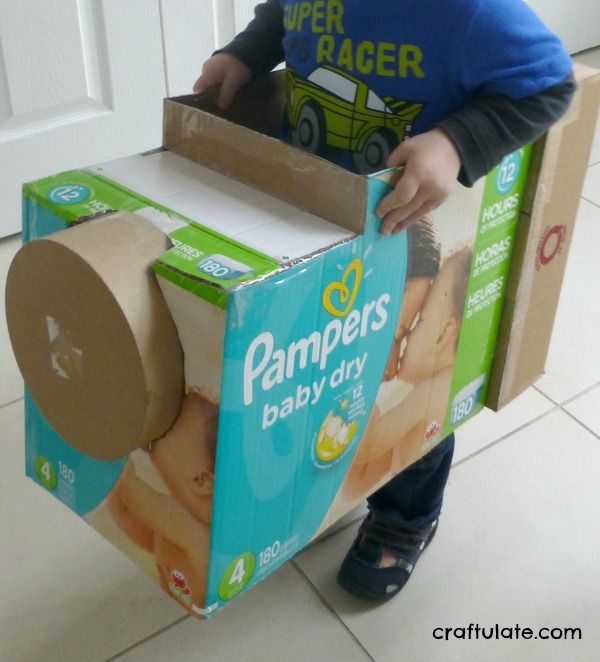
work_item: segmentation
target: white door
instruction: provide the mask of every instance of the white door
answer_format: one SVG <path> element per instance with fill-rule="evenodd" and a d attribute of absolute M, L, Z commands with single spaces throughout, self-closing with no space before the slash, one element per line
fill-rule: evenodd
<path fill-rule="evenodd" d="M 165 94 L 165 84 L 160 7 L 157 0 L 0 0 L 0 236 L 18 232 L 20 228 L 20 189 L 22 182 L 67 169 L 78 167 L 159 146 L 161 141 L 161 101 Z"/>
<path fill-rule="evenodd" d="M 170 18 L 165 21 L 167 68 L 171 95 L 189 93 L 190 82 L 198 75 L 203 58 L 210 54 L 212 45 L 220 46 L 228 42 L 234 34 L 243 29 L 252 18 L 254 7 L 260 0 L 162 0 L 164 15 Z M 550 29 L 559 34 L 571 55 L 600 45 L 600 0 L 525 0 L 538 14 Z M 194 26 L 196 38 L 189 38 L 189 26 Z M 214 21 L 215 33 L 211 32 L 212 26 L 208 21 Z M 214 5 L 218 8 L 216 15 L 212 14 Z"/>
<path fill-rule="evenodd" d="M 561 37 L 566 47 L 570 53 L 575 53 L 595 47 L 600 45 L 600 0 L 526 0 L 548 26 Z"/>
<path fill-rule="evenodd" d="M 157 147 L 161 144 L 163 97 L 189 93 L 204 60 L 220 45 L 227 43 L 246 20 L 237 16 L 238 6 L 244 6 L 247 17 L 255 3 L 241 0 L 0 0 L 0 237 L 20 231 L 20 190 L 22 183 L 63 170 L 80 167 Z"/>
<path fill-rule="evenodd" d="M 203 62 L 215 48 L 226 43 L 251 20 L 256 0 L 0 0 L 0 237 L 20 231 L 20 186 L 24 182 L 66 169 L 75 168 L 157 147 L 161 144 L 162 97 L 189 93 Z M 529 0 L 530 4 L 563 39 L 572 53 L 600 44 L 600 0 Z"/>
<path fill-rule="evenodd" d="M 200 73 L 202 64 L 212 53 L 215 49 L 228 43 L 236 33 L 243 29 L 253 16 L 253 8 L 260 0 L 161 0 L 167 89 L 168 96 L 177 96 L 191 93 L 192 85 Z"/>

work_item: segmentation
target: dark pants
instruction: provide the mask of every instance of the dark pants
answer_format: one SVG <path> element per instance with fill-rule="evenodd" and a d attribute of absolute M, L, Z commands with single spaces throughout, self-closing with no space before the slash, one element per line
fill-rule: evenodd
<path fill-rule="evenodd" d="M 369 505 L 383 516 L 390 519 L 407 528 L 419 528 L 434 521 L 440 515 L 444 491 L 448 478 L 454 450 L 454 433 L 443 440 L 430 452 L 390 481 L 368 498 Z"/>

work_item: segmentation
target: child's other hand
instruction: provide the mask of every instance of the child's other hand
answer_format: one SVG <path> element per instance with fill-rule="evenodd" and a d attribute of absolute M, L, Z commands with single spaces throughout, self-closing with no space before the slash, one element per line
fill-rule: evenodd
<path fill-rule="evenodd" d="M 226 53 L 218 53 L 207 60 L 203 65 L 202 73 L 193 86 L 194 93 L 198 94 L 213 86 L 221 85 L 217 103 L 219 107 L 225 109 L 231 104 L 239 88 L 253 78 L 250 70 L 244 63 L 234 56 Z"/>
<path fill-rule="evenodd" d="M 390 167 L 404 166 L 404 170 L 394 190 L 379 203 L 376 212 L 383 220 L 380 231 L 384 236 L 402 231 L 411 223 L 438 207 L 448 196 L 454 187 L 461 165 L 460 157 L 454 145 L 445 132 L 440 129 L 434 129 L 401 143 L 391 154 L 386 165 Z"/>

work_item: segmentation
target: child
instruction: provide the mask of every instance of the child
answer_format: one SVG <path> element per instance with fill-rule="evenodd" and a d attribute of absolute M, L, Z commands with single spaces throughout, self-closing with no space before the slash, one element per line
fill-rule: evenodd
<path fill-rule="evenodd" d="M 231 43 L 207 61 L 194 88 L 197 93 L 210 86 L 221 85 L 219 105 L 228 106 L 240 86 L 285 60 L 289 70 L 288 115 L 293 141 L 317 152 L 325 150 L 343 165 L 376 167 L 388 153 L 387 166 L 405 166 L 396 188 L 378 204 L 382 235 L 398 232 L 442 203 L 457 181 L 469 186 L 496 165 L 502 157 L 544 133 L 566 110 L 574 90 L 570 59 L 557 37 L 551 34 L 522 0 L 343 0 L 268 0 L 256 7 L 254 20 Z M 406 582 L 418 557 L 434 536 L 452 457 L 454 439 L 453 435 L 370 497 L 370 513 L 340 570 L 339 582 L 357 595 L 378 600 L 390 599 Z"/>
<path fill-rule="evenodd" d="M 154 556 L 161 587 L 189 608 L 193 605 L 200 606 L 204 602 L 209 543 L 209 529 L 212 505 L 218 408 L 192 391 L 184 398 L 180 415 L 169 432 L 152 444 L 148 451 L 153 464 L 169 491 L 170 495 L 154 489 L 136 475 L 133 462 L 129 460 L 117 484 L 108 497 L 108 507 L 114 521 L 130 540 Z"/>

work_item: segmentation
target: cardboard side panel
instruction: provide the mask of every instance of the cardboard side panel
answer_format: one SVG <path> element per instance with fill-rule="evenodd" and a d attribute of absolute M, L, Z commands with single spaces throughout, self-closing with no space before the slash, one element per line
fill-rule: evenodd
<path fill-rule="evenodd" d="M 209 565 L 216 454 L 219 419 L 220 396 L 226 312 L 218 303 L 204 298 L 201 291 L 195 293 L 159 275 L 159 285 L 177 327 L 184 354 L 185 393 L 178 418 L 166 435 L 152 442 L 144 456 L 140 453 L 132 454 L 117 487 L 107 501 L 112 519 L 125 535 L 128 549 L 132 548 L 139 553 L 144 550 L 154 558 L 161 587 L 191 612 L 201 617 L 210 615 L 212 608 L 206 606 L 206 587 Z M 148 545 L 143 534 L 144 526 L 152 532 L 152 542 Z M 118 536 L 114 541 L 117 546 L 121 542 Z M 126 507 L 128 515 L 121 514 Z"/>
<path fill-rule="evenodd" d="M 226 300 L 226 291 L 221 286 L 222 282 L 240 283 L 249 273 L 234 270 L 235 262 L 230 260 L 228 274 L 223 263 L 215 273 L 214 260 L 201 283 L 201 271 L 195 270 L 195 295 L 167 281 L 163 283 L 177 320 L 182 316 L 187 320 L 184 309 L 193 297 L 199 317 L 183 327 L 180 337 L 186 344 L 186 392 L 172 427 L 147 446 L 117 460 L 101 461 L 85 455 L 68 444 L 47 421 L 30 395 L 26 392 L 26 474 L 87 522 L 131 559 L 172 597 L 189 610 L 203 616 L 208 562 L 220 382 Z M 189 233 L 210 252 L 236 249 L 234 241 L 229 247 L 224 238 L 190 225 L 175 215 L 171 218 L 164 209 L 146 208 L 150 201 L 138 198 L 108 181 L 82 171 L 47 179 L 33 185 L 24 205 L 24 222 L 28 238 L 38 238 L 66 228 L 91 210 L 102 211 L 115 207 L 144 211 L 170 237 L 176 251 L 187 257 L 192 267 L 204 265 L 203 252 L 186 244 Z M 252 251 L 244 251 L 243 256 L 255 273 L 264 274 L 278 268 L 278 264 Z M 117 253 L 104 260 L 112 269 L 110 277 L 127 279 L 127 269 L 119 269 Z M 153 314 L 152 306 L 144 306 L 140 296 L 140 319 Z M 106 320 L 96 311 L 90 317 L 103 331 Z M 108 364 L 112 358 L 110 348 L 99 342 Z M 141 240 L 158 231 L 146 222 L 150 229 L 142 231 Z M 121 410 L 129 406 L 127 394 L 121 394 Z M 123 235 L 126 244 L 135 249 L 135 238 Z M 82 224 L 63 233 L 84 231 L 88 224 Z M 144 349 L 155 355 L 161 349 L 149 344 Z M 114 228 L 114 241 L 119 242 L 119 225 Z M 161 245 L 167 246 L 166 235 L 159 233 Z M 138 292 L 135 279 L 129 278 L 128 283 Z M 93 427 L 98 421 L 90 420 L 85 423 Z M 119 344 L 120 338 L 112 338 L 110 343 Z M 97 222 L 104 223 L 111 219 L 101 217 Z"/>
<path fill-rule="evenodd" d="M 307 154 L 281 141 L 247 129 L 239 125 L 200 109 L 172 100 L 165 100 L 164 146 L 172 151 L 273 195 L 351 231 L 358 233 L 362 231 L 364 219 L 364 201 L 366 197 L 366 180 L 313 155 Z M 341 191 L 343 195 L 333 196 L 331 191 Z"/>
<path fill-rule="evenodd" d="M 367 233 L 288 270 L 285 274 L 233 292 L 228 310 L 223 377 L 208 595 L 208 603 L 222 606 L 264 577 L 304 546 L 315 534 L 341 487 L 360 439 L 364 435 L 379 383 L 384 371 L 403 294 L 406 265 L 406 236 L 382 237 L 377 231 L 378 224 L 373 217 Z M 377 182 L 382 193 L 386 182 Z"/>
<path fill-rule="evenodd" d="M 486 177 L 479 220 L 473 246 L 473 262 L 465 299 L 461 333 L 458 345 L 454 375 L 446 424 L 447 431 L 467 420 L 474 413 L 482 408 L 487 398 L 502 309 L 512 261 L 520 212 L 524 199 L 524 190 L 530 174 L 531 147 L 525 147 L 509 155 Z"/>
<path fill-rule="evenodd" d="M 363 499 L 415 461 L 482 408 L 528 159 L 527 149 L 522 152 L 517 176 L 507 179 L 501 167 L 470 191 L 460 189 L 444 208 L 437 211 L 431 223 L 391 237 L 382 237 L 374 211 L 377 201 L 389 188 L 389 176 L 371 177 L 366 233 L 278 276 L 231 293 L 226 330 L 210 568 L 207 601 L 217 609 L 259 581 Z M 436 251 L 442 267 L 431 266 L 431 253 Z"/>
<path fill-rule="evenodd" d="M 131 559 L 144 572 L 155 581 L 160 582 L 156 559 L 148 550 L 149 540 L 139 522 L 132 522 L 131 534 L 140 534 L 138 539 L 144 546 L 133 543 L 128 535 L 117 525 L 113 514 L 121 510 L 118 496 L 122 483 L 120 479 L 126 466 L 138 459 L 141 467 L 148 460 L 145 451 L 136 451 L 129 457 L 111 461 L 101 461 L 84 455 L 69 445 L 47 421 L 26 388 L 25 393 L 25 459 L 26 475 L 89 524 Z M 100 201 L 90 195 L 92 188 L 86 174 L 79 180 L 80 173 L 68 173 L 24 186 L 23 221 L 25 242 L 44 237 L 65 229 L 80 216 L 87 216 L 102 209 L 95 207 Z M 94 187 L 97 195 L 106 200 L 108 187 Z M 133 209 L 140 203 L 133 200 Z"/>
<path fill-rule="evenodd" d="M 175 98 L 174 100 L 200 109 L 256 132 L 276 138 L 280 137 L 286 109 L 286 70 L 279 70 L 266 75 L 256 77 L 249 83 L 240 88 L 228 108 L 222 110 L 217 103 L 219 87 L 210 88 L 200 95 L 185 95 Z"/>
<path fill-rule="evenodd" d="M 159 284 L 178 330 L 179 337 L 184 351 L 184 366 L 186 378 L 186 388 L 191 388 L 213 403 L 218 404 L 220 398 L 226 311 L 221 308 L 160 277 Z"/>
<path fill-rule="evenodd" d="M 543 372 L 572 236 L 600 101 L 600 76 L 584 68 L 576 70 L 579 86 L 571 107 L 564 118 L 552 128 L 544 141 L 537 145 L 533 164 L 539 175 L 530 178 L 525 211 L 520 221 L 514 260 L 509 282 L 496 354 L 486 404 L 494 410 L 502 408 L 535 381 Z"/>

